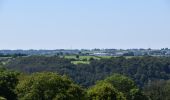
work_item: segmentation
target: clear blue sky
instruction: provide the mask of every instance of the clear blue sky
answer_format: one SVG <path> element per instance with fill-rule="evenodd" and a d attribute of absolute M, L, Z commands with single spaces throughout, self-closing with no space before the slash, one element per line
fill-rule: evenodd
<path fill-rule="evenodd" d="M 77 48 L 79 49 L 84 48 L 148 48 L 159 48 L 170 47 L 170 0 L 0 0 L 0 49 L 53 49 L 66 48 L 64 49 Z"/>

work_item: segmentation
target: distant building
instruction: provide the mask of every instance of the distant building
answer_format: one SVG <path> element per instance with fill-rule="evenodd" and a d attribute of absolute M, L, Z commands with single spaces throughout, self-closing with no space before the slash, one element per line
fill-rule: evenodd
<path fill-rule="evenodd" d="M 116 51 L 115 56 L 123 56 L 124 54 L 124 52 L 117 52 Z"/>
<path fill-rule="evenodd" d="M 166 55 L 170 55 L 170 51 L 168 51 L 164 54 Z"/>
<path fill-rule="evenodd" d="M 89 55 L 96 56 L 110 56 L 110 54 L 108 53 L 94 53 Z"/>

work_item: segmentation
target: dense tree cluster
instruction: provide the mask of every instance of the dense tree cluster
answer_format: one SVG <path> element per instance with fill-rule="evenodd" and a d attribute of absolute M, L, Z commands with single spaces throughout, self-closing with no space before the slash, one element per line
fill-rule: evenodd
<path fill-rule="evenodd" d="M 170 100 L 170 94 L 169 96 L 170 92 L 170 80 L 164 81 L 166 80 L 158 80 L 151 82 L 144 87 L 144 91 L 145 95 L 146 95 L 152 100 Z"/>
<path fill-rule="evenodd" d="M 0 53 L 0 57 L 15 57 L 13 58 L 17 57 L 28 56 L 25 54 L 18 53 L 12 54 L 6 54 Z"/>
<path fill-rule="evenodd" d="M 30 76 L 19 82 L 18 87 L 17 85 L 16 91 L 18 95 L 19 100 L 83 100 L 84 96 L 84 91 L 82 88 L 75 84 L 68 78 L 64 76 L 61 76 L 57 74 L 49 72 L 47 74 L 47 72 L 45 73 L 37 73 L 33 74 Z"/>
<path fill-rule="evenodd" d="M 71 73 L 69 72 L 73 69 L 74 70 L 73 64 L 71 64 L 71 61 L 67 59 L 62 58 L 55 56 L 51 57 L 41 56 L 31 56 L 29 57 L 19 57 L 15 59 L 10 61 L 7 65 L 7 68 L 16 70 L 27 73 L 41 72 L 43 71 L 58 72 L 62 74 L 65 73 Z"/>
<path fill-rule="evenodd" d="M 105 82 L 107 83 L 101 82 L 98 83 L 94 86 L 90 88 L 87 92 L 87 96 L 89 100 L 126 100 L 126 99 L 123 94 L 116 89 L 112 84 Z"/>
<path fill-rule="evenodd" d="M 62 75 L 65 74 L 69 76 L 77 83 L 87 87 L 93 85 L 98 80 L 104 79 L 105 78 L 113 73 L 117 73 L 129 76 L 130 77 L 136 82 L 138 86 L 142 87 L 147 84 L 151 81 L 162 79 L 166 80 L 170 79 L 170 58 L 168 57 L 149 57 L 151 56 L 137 57 L 128 58 L 120 57 L 116 57 L 108 59 L 94 60 L 96 59 L 90 60 L 90 64 L 81 64 L 75 65 L 70 62 L 75 59 L 66 59 L 59 57 L 56 56 L 52 57 L 36 56 L 32 56 L 30 57 L 23 57 L 17 58 L 13 60 L 7 64 L 7 68 L 12 69 L 18 70 L 22 72 L 30 73 L 46 71 L 55 72 L 62 74 Z"/>
<path fill-rule="evenodd" d="M 92 100 L 96 100 L 99 98 L 103 98 L 108 97 L 107 99 L 113 98 L 113 97 L 118 99 L 119 100 L 118 98 L 130 100 L 144 100 L 148 98 L 143 99 L 145 93 L 150 100 L 169 100 L 170 97 L 169 97 L 168 93 L 170 93 L 170 82 L 168 81 L 170 78 L 170 58 L 168 57 L 153 57 L 149 56 L 137 57 L 128 58 L 122 57 L 115 57 L 108 59 L 96 59 L 90 60 L 90 64 L 77 64 L 77 65 L 70 63 L 76 59 L 66 59 L 63 57 L 59 57 L 55 56 L 51 57 L 43 56 L 31 56 L 29 57 L 20 57 L 13 59 L 7 63 L 6 67 L 10 69 L 17 70 L 21 72 L 27 73 L 29 74 L 37 72 L 45 72 L 43 71 L 58 73 L 62 75 L 66 75 L 68 76 L 78 84 L 85 87 L 90 87 L 87 92 L 86 98 L 88 98 Z M 100 80 L 102 80 L 105 82 L 100 82 L 95 85 L 95 83 Z M 119 76 L 120 74 L 128 77 L 130 78 Z M 114 73 L 118 73 L 117 75 L 111 76 Z M 107 91 L 106 90 L 111 92 L 106 93 L 102 91 Z M 28 78 L 30 80 L 35 78 Z M 165 99 L 160 99 L 160 98 L 164 98 Z M 33 76 L 37 76 L 35 75 L 33 74 Z M 144 90 L 142 93 L 142 89 Z M 4 95 L 1 96 L 4 97 Z"/>
<path fill-rule="evenodd" d="M 134 81 L 127 77 L 123 76 L 119 74 L 114 74 L 102 81 L 99 81 L 95 86 L 88 90 L 88 92 L 87 92 L 90 97 L 92 97 L 92 100 L 94 99 L 97 100 L 148 100 L 148 99 L 140 90 L 135 84 Z"/>
<path fill-rule="evenodd" d="M 19 73 L 11 71 L 9 71 L 3 68 L 0 68 L 0 100 L 5 100 L 2 98 L 5 98 L 9 100 L 15 100 L 17 96 L 14 90 L 17 84 L 18 84 L 18 80 L 17 75 L 18 77 Z"/>
<path fill-rule="evenodd" d="M 125 76 L 117 74 L 114 74 L 104 80 L 97 82 L 94 86 L 85 89 L 78 85 L 74 83 L 71 79 L 66 76 L 51 72 L 34 73 L 30 75 L 28 75 L 18 74 L 13 76 L 13 80 L 11 80 L 11 78 L 5 76 L 9 74 L 7 70 L 3 72 L 5 73 L 1 73 L 1 77 L 5 77 L 9 79 L 10 80 L 5 80 L 5 78 L 1 78 L 1 82 L 0 83 L 6 82 L 5 84 L 7 84 L 5 88 L 3 84 L 0 84 L 0 100 L 147 100 L 146 96 L 142 94 L 131 79 Z M 17 72 L 14 72 L 10 71 L 13 74 Z M 6 89 L 1 88 L 3 87 Z"/>
<path fill-rule="evenodd" d="M 109 83 L 113 85 L 118 91 L 122 92 L 127 99 L 128 100 L 147 100 L 147 99 L 144 95 L 136 85 L 133 80 L 127 77 L 123 76 L 119 74 L 115 74 L 109 77 L 104 80 L 105 83 Z"/>

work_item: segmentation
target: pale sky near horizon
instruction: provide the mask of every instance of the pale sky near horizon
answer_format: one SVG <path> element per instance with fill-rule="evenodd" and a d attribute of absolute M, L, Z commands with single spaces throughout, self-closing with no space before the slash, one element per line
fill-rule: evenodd
<path fill-rule="evenodd" d="M 163 48 L 167 47 L 170 48 L 170 0 L 0 0 L 0 37 L 1 35 L 0 44 L 0 49 L 57 49 L 61 48 L 68 49 L 72 48 L 75 49 L 88 48 L 86 49 L 95 48 L 124 48 L 122 49 L 131 48 Z"/>

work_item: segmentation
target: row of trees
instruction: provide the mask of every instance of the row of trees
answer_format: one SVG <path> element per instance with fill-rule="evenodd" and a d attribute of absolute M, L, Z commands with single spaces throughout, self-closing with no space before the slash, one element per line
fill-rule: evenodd
<path fill-rule="evenodd" d="M 25 54 L 18 53 L 14 54 L 4 54 L 0 53 L 0 57 L 15 57 L 13 58 L 17 57 L 28 56 Z"/>
<path fill-rule="evenodd" d="M 11 71 L 6 70 L 1 68 L 0 71 L 0 100 L 6 100 L 4 99 L 11 100 L 148 100 L 148 99 L 139 89 L 131 79 L 125 76 L 123 76 L 119 74 L 114 74 L 104 80 L 98 82 L 93 86 L 89 88 L 83 88 L 80 86 L 74 83 L 71 79 L 66 76 L 63 75 L 63 76 L 56 73 L 49 72 L 35 73 L 30 75 L 26 75 L 19 73 Z"/>

